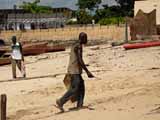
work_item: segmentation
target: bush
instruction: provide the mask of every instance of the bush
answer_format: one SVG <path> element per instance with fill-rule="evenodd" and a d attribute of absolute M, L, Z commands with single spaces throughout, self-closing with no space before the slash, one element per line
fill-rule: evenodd
<path fill-rule="evenodd" d="M 99 24 L 102 25 L 107 25 L 116 24 L 125 23 L 125 19 L 122 17 L 114 17 L 110 18 L 104 18 L 98 21 Z"/>
<path fill-rule="evenodd" d="M 70 21 L 72 20 L 68 21 L 65 23 L 68 25 L 75 25 L 79 22 L 75 21 Z"/>

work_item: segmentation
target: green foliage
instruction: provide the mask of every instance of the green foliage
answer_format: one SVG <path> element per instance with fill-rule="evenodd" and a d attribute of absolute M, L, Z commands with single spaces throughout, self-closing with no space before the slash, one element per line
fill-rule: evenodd
<path fill-rule="evenodd" d="M 90 10 L 92 10 L 96 7 L 97 9 L 98 5 L 103 1 L 99 0 L 78 0 L 77 6 L 81 9 L 86 9 L 86 8 Z"/>
<path fill-rule="evenodd" d="M 104 9 L 101 9 L 97 10 L 95 15 L 94 18 L 96 21 L 96 23 L 99 22 L 102 24 L 117 24 L 118 20 L 120 22 L 123 22 L 123 19 L 122 18 L 126 16 L 125 13 L 126 12 L 122 10 L 120 6 L 113 6 L 109 7 L 106 5 L 105 4 Z"/>
<path fill-rule="evenodd" d="M 77 21 L 72 21 L 70 20 L 65 23 L 68 25 L 76 25 L 77 23 Z"/>
<path fill-rule="evenodd" d="M 110 18 L 104 18 L 98 21 L 100 22 L 97 22 L 101 25 L 107 25 L 114 24 L 118 24 L 119 26 L 120 23 L 124 23 L 125 21 L 126 20 L 122 17 L 112 17 Z"/>
<path fill-rule="evenodd" d="M 110 18 L 118 18 L 128 16 L 133 16 L 134 0 L 116 0 L 116 2 L 120 5 L 113 6 L 103 5 L 104 9 L 99 9 L 97 10 L 95 15 L 94 18 L 96 21 L 97 22 L 101 21 L 100 22 L 100 23 L 105 24 L 113 24 L 115 20 Z M 108 18 L 107 20 L 105 19 Z"/>
<path fill-rule="evenodd" d="M 78 10 L 76 14 L 77 16 L 78 24 L 88 24 L 92 23 L 92 19 L 94 19 L 92 17 L 87 11 L 83 10 L 79 10 L 79 12 Z"/>
<path fill-rule="evenodd" d="M 124 17 L 127 16 L 133 16 L 134 0 L 114 0 L 120 5 L 113 6 L 103 5 L 104 8 L 102 9 L 97 9 L 94 16 L 92 17 L 89 13 L 85 11 L 86 9 L 91 10 L 95 9 L 93 8 L 98 8 L 98 5 L 103 1 L 101 0 L 78 0 L 77 6 L 78 5 L 80 10 L 77 13 L 77 17 L 79 25 L 80 24 L 86 24 L 91 23 L 92 19 L 93 19 L 98 23 L 102 25 L 115 24 L 123 23 L 125 22 Z"/>
<path fill-rule="evenodd" d="M 51 7 L 47 6 L 41 6 L 37 4 L 40 3 L 40 0 L 36 0 L 32 2 L 23 2 L 22 6 L 21 4 L 20 7 L 21 8 L 27 11 L 35 14 L 36 13 L 50 13 L 51 11 Z"/>
<path fill-rule="evenodd" d="M 77 18 L 78 22 L 78 24 L 91 24 L 92 22 L 93 17 L 92 16 L 87 10 L 94 10 L 94 8 L 98 8 L 98 5 L 103 1 L 99 0 L 78 0 L 77 7 L 78 5 L 79 9 L 76 13 Z"/>

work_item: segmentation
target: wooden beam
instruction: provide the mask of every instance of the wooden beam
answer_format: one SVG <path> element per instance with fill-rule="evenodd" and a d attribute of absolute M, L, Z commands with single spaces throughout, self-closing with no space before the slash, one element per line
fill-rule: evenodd
<path fill-rule="evenodd" d="M 7 96 L 5 94 L 1 94 L 3 95 L 0 95 L 0 120 L 6 120 L 6 108 L 7 104 L 6 106 L 7 100 Z"/>

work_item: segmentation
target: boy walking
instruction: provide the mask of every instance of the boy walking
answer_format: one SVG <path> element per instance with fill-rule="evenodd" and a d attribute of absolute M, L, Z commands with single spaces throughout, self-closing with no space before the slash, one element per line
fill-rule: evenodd
<path fill-rule="evenodd" d="M 12 50 L 11 57 L 12 61 L 11 59 L 12 63 L 12 74 L 14 79 L 16 79 L 17 75 L 16 77 L 16 65 L 21 72 L 24 79 L 26 76 L 25 68 L 24 63 L 24 57 L 22 51 L 22 47 L 21 43 L 17 42 L 17 40 L 16 36 L 13 36 L 12 39 L 12 47 L 11 45 Z"/>
<path fill-rule="evenodd" d="M 89 78 L 93 78 L 94 77 L 90 71 L 87 68 L 83 60 L 82 53 L 83 55 L 83 45 L 87 44 L 87 34 L 83 32 L 79 34 L 79 41 L 73 45 L 70 54 L 70 60 L 68 68 L 68 75 L 69 75 L 71 79 L 70 82 L 71 82 L 68 90 L 61 98 L 56 101 L 57 106 L 63 113 L 64 111 L 63 106 L 66 102 L 70 100 L 71 98 L 72 97 L 76 95 L 77 107 L 77 108 L 81 108 L 83 107 L 83 103 L 85 94 L 85 88 L 84 81 L 81 75 L 82 73 L 82 68 L 86 72 Z"/>

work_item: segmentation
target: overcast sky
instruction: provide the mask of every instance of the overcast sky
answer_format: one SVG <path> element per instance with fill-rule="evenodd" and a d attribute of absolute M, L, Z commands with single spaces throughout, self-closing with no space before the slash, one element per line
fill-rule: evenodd
<path fill-rule="evenodd" d="M 76 9 L 77 8 L 75 4 L 77 3 L 77 0 L 41 0 L 41 4 L 50 6 L 55 7 L 68 7 L 72 9 Z M 34 1 L 32 0 L 0 0 L 0 9 L 9 8 L 13 8 L 13 6 L 14 4 L 19 5 L 24 1 Z M 115 4 L 115 1 L 113 0 L 101 0 L 103 1 L 102 4 L 104 4 L 109 3 L 107 4 L 111 5 Z"/>

